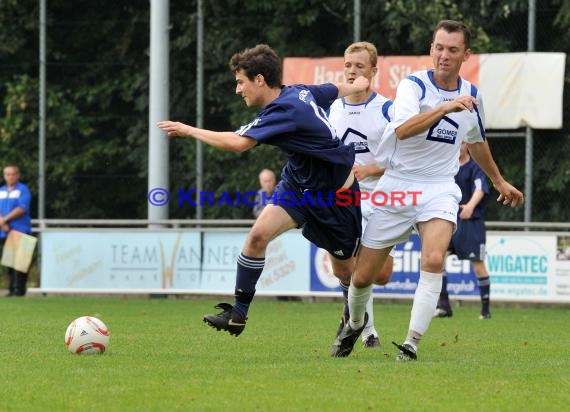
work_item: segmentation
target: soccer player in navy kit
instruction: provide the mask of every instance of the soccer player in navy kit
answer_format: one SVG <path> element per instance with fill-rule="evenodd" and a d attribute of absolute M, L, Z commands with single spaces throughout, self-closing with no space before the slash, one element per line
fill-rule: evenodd
<path fill-rule="evenodd" d="M 453 179 L 459 168 L 459 153 L 461 141 L 467 141 L 472 156 L 489 177 L 499 194 L 497 201 L 513 207 L 524 202 L 523 194 L 503 178 L 492 156 L 485 137 L 483 104 L 478 88 L 458 75 L 462 64 L 470 57 L 471 32 L 464 23 L 443 19 L 434 29 L 430 52 L 434 65 L 434 69 L 417 71 L 399 83 L 394 104 L 395 110 L 393 121 L 388 125 L 380 143 L 376 160 L 387 169 L 375 189 L 386 193 L 419 191 L 416 201 L 407 200 L 404 204 L 375 206 L 365 230 L 348 294 L 350 316 L 333 349 L 333 356 L 349 356 L 367 321 L 366 307 L 376 275 L 385 262 L 389 252 L 395 244 L 407 240 L 414 227 L 418 231 L 421 243 L 421 267 L 412 307 L 408 332 L 404 344 L 393 343 L 400 349 L 396 359 L 400 361 L 416 360 L 418 346 L 432 319 L 440 292 L 446 251 L 455 228 L 461 192 Z"/>
<path fill-rule="evenodd" d="M 330 253 L 334 272 L 350 276 L 353 268 L 353 257 L 358 249 L 361 232 L 361 212 L 354 202 L 347 206 L 341 206 L 332 201 L 328 206 L 327 195 L 343 188 L 358 191 L 358 184 L 351 170 L 354 162 L 354 148 L 343 144 L 328 121 L 325 112 L 335 99 L 365 90 L 370 82 L 362 76 L 351 83 L 326 84 L 315 86 L 301 85 L 281 86 L 282 72 L 280 59 L 270 47 L 262 44 L 233 55 L 229 63 L 236 80 L 236 93 L 242 97 L 248 107 L 261 107 L 261 111 L 253 121 L 241 127 L 235 132 L 219 132 L 196 128 L 179 122 L 163 121 L 158 123 L 158 127 L 167 132 L 168 136 L 191 137 L 218 148 L 238 152 L 249 150 L 261 143 L 276 146 L 287 154 L 288 160 L 281 173 L 281 179 L 273 195 L 273 204 L 266 206 L 249 233 L 242 252 L 238 257 L 234 305 L 222 303 L 217 306 L 221 313 L 205 315 L 204 321 L 216 330 L 224 330 L 235 336 L 241 334 L 245 327 L 250 304 L 254 297 L 256 284 L 264 268 L 267 244 L 282 233 L 294 228 L 301 227 L 306 238 Z"/>
<path fill-rule="evenodd" d="M 486 204 L 489 193 L 489 187 L 486 176 L 479 166 L 471 159 L 466 142 L 462 143 L 459 158 L 460 168 L 454 180 L 461 190 L 462 196 L 456 230 L 452 237 L 448 250 L 452 254 L 456 254 L 459 260 L 470 260 L 477 279 L 481 300 L 481 306 L 480 319 L 490 319 L 490 279 L 485 264 L 485 255 L 486 233 L 485 222 Z M 434 316 L 439 317 L 451 317 L 452 313 L 447 290 L 447 277 L 444 273 L 440 296 Z"/>

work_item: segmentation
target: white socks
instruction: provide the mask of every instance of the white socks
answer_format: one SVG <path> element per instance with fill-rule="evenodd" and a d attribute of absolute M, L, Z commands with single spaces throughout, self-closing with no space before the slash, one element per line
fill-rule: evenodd
<path fill-rule="evenodd" d="M 442 282 L 442 273 L 433 273 L 424 271 L 420 271 L 420 275 L 417 288 L 414 297 L 409 326 L 409 331 L 405 343 L 411 345 L 416 351 L 421 338 L 427 330 L 431 322 L 441 290 Z M 361 288 L 356 288 L 351 282 L 348 292 L 348 302 L 350 314 L 350 327 L 353 329 L 358 329 L 363 326 L 365 312 L 368 312 L 369 319 L 373 319 L 372 300 L 372 285 Z M 369 327 L 373 328 L 373 321 L 369 321 Z"/>
<path fill-rule="evenodd" d="M 420 275 L 418 285 L 414 297 L 409 326 L 409 331 L 405 343 L 412 345 L 416 350 L 422 336 L 427 330 L 433 317 L 441 290 L 442 282 L 442 273 L 432 273 L 424 271 L 420 271 Z"/>
<path fill-rule="evenodd" d="M 366 306 L 371 297 L 371 293 L 373 286 L 372 284 L 363 288 L 356 288 L 351 282 L 348 293 L 348 300 L 350 316 L 350 327 L 353 329 L 360 329 L 363 325 L 364 319 L 364 315 L 366 311 Z"/>
<path fill-rule="evenodd" d="M 379 336 L 375 329 L 374 325 L 373 302 L 373 297 L 371 293 L 366 305 L 365 309 L 368 314 L 368 320 L 366 325 L 362 333 L 362 340 L 364 341 L 368 336 L 372 335 Z"/>

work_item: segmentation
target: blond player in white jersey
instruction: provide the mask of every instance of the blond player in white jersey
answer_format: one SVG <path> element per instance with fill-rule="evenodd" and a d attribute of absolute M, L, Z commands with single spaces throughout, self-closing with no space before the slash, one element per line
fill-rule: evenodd
<path fill-rule="evenodd" d="M 361 192 L 373 193 L 380 176 L 384 173 L 384 169 L 377 166 L 373 154 L 377 150 L 381 137 L 393 114 L 393 105 L 391 100 L 375 92 L 370 87 L 365 91 L 336 100 L 331 106 L 328 112 L 329 121 L 336 131 L 337 135 L 344 143 L 353 145 L 355 149 L 355 163 L 353 167 L 354 174 L 358 181 Z M 368 79 L 371 83 L 377 72 L 377 48 L 370 42 L 357 42 L 348 46 L 344 53 L 344 74 L 346 83 L 352 83 L 357 77 L 362 76 Z M 368 320 L 362 334 L 362 341 L 365 348 L 374 348 L 380 346 L 379 335 L 374 326 L 373 305 L 372 294 L 367 303 L 366 310 L 368 314 Z M 345 298 L 344 312 L 341 318 L 337 336 L 343 328 L 349 317 L 348 303 L 347 301 L 350 276 L 338 279 Z M 362 220 L 362 226 L 363 232 L 372 211 L 372 202 L 370 198 L 363 198 L 361 202 Z M 393 259 L 390 255 L 378 277 L 388 281 L 392 273 Z"/>
<path fill-rule="evenodd" d="M 524 203 L 524 195 L 503 178 L 492 156 L 485 137 L 483 104 L 478 90 L 459 76 L 461 66 L 470 56 L 471 35 L 467 25 L 457 21 L 443 20 L 435 27 L 430 52 L 435 68 L 417 72 L 401 81 L 396 94 L 394 121 L 387 128 L 382 138 L 377 159 L 386 169 L 375 190 L 407 195 L 399 201 L 374 208 L 366 229 L 349 289 L 349 309 L 351 317 L 339 337 L 335 356 L 348 356 L 364 327 L 365 309 L 376 273 L 383 265 L 393 245 L 407 239 L 413 227 L 418 231 L 421 243 L 421 264 L 419 281 L 414 297 L 407 337 L 402 345 L 394 343 L 400 349 L 396 359 L 402 361 L 417 359 L 418 346 L 431 321 L 440 292 L 446 251 L 455 227 L 461 193 L 453 178 L 459 167 L 458 161 L 461 142 L 466 140 L 473 158 L 488 176 L 499 193 L 497 201 L 513 207 Z"/>

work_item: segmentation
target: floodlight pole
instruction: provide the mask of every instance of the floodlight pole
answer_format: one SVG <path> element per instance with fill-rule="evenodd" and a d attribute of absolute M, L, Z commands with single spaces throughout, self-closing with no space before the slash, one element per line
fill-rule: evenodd
<path fill-rule="evenodd" d="M 198 0 L 197 7 L 197 44 L 196 91 L 196 126 L 203 129 L 204 105 L 204 79 L 203 56 L 204 29 L 203 24 L 204 17 L 203 6 L 203 0 Z M 196 140 L 196 190 L 199 195 L 203 190 L 203 145 L 201 141 Z M 201 220 L 203 217 L 203 209 L 199 202 L 196 202 L 196 219 Z"/>
<path fill-rule="evenodd" d="M 526 126 L 525 149 L 525 185 L 524 189 L 525 193 L 524 220 L 526 222 L 532 221 L 533 182 L 533 131 L 531 127 Z M 535 0 L 529 0 L 528 27 L 528 44 L 527 49 L 529 53 L 535 51 L 535 33 L 536 11 L 536 7 Z"/>
<path fill-rule="evenodd" d="M 169 140 L 165 133 L 156 127 L 157 121 L 168 120 L 169 116 L 169 0 L 151 0 L 150 31 L 150 56 L 149 119 L 148 173 L 148 198 L 146 199 L 148 207 L 148 221 L 153 222 L 159 220 L 167 220 L 169 215 L 169 208 L 168 203 L 161 205 L 156 205 L 156 200 L 160 201 L 165 199 L 169 190 Z M 156 199 L 152 197 L 150 193 L 156 193 L 157 189 L 161 191 Z M 159 227 L 162 225 L 150 223 L 148 227 Z"/>
<path fill-rule="evenodd" d="M 47 0 L 40 0 L 39 21 L 39 104 L 38 135 L 39 142 L 38 157 L 38 217 L 40 224 L 40 228 L 44 228 L 45 208 L 45 179 L 46 135 L 46 16 Z"/>
<path fill-rule="evenodd" d="M 359 0 L 354 0 L 353 5 L 353 12 L 354 16 L 353 21 L 353 42 L 357 42 L 361 40 L 361 1 Z"/>

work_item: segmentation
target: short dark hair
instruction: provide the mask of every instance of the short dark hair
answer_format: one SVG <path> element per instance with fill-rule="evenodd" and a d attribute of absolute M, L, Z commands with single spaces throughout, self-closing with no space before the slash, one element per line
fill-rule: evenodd
<path fill-rule="evenodd" d="M 436 26 L 433 32 L 432 43 L 435 39 L 436 32 L 442 29 L 449 33 L 462 32 L 464 37 L 464 44 L 466 50 L 470 48 L 471 42 L 471 32 L 468 26 L 462 22 L 451 20 L 441 20 Z"/>
<path fill-rule="evenodd" d="M 272 88 L 281 86 L 282 76 L 281 60 L 272 48 L 265 44 L 259 44 L 252 48 L 245 49 L 244 51 L 236 53 L 231 57 L 229 64 L 231 70 L 234 74 L 242 70 L 249 80 L 253 80 L 257 74 L 262 74 L 268 86 Z"/>

